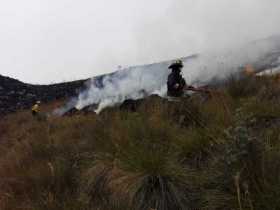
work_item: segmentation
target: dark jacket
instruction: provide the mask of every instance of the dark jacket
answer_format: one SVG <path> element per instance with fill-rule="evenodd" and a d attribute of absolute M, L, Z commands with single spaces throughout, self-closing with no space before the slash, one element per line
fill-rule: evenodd
<path fill-rule="evenodd" d="M 185 80 L 180 73 L 181 72 L 172 72 L 168 77 L 167 85 L 168 91 L 168 96 L 177 97 L 179 97 L 183 95 L 184 93 L 184 89 L 186 86 L 186 82 Z M 177 84 L 179 84 L 179 87 L 177 88 L 174 86 Z"/>

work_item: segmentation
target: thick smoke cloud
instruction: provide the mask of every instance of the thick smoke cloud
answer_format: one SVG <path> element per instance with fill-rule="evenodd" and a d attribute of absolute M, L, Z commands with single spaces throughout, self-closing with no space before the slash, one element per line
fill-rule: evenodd
<path fill-rule="evenodd" d="M 106 0 L 103 1 L 91 0 L 76 1 L 72 0 L 46 0 L 11 0 L 1 3 L 0 11 L 1 15 L 0 24 L 1 37 L 0 42 L 0 74 L 12 76 L 28 82 L 39 83 L 47 83 L 55 81 L 69 80 L 89 77 L 116 70 L 117 65 L 130 66 L 138 64 L 152 63 L 189 55 L 195 53 L 224 49 L 243 44 L 247 42 L 279 33 L 279 16 L 280 2 L 276 0 L 213 0 L 209 1 L 201 0 Z"/>
<path fill-rule="evenodd" d="M 87 90 L 81 92 L 74 104 L 71 100 L 72 107 L 68 105 L 58 112 L 63 114 L 68 108 L 72 108 L 74 105 L 77 109 L 81 109 L 86 106 L 94 104 L 97 105 L 96 112 L 98 113 L 107 107 L 122 103 L 125 99 L 139 99 L 150 95 L 155 94 L 165 97 L 167 92 L 166 83 L 167 77 L 169 73 L 168 66 L 172 61 L 165 62 L 133 67 L 122 70 L 110 75 L 100 78 L 96 78 L 91 81 Z M 201 54 L 183 58 L 182 59 L 185 65 L 185 68 L 182 73 L 187 79 L 187 83 L 198 85 L 209 84 L 212 79 L 224 79 L 230 75 L 241 71 L 248 64 L 253 65 L 258 70 L 265 70 L 265 68 L 272 68 L 272 66 L 279 66 L 280 52 L 280 36 L 270 37 L 270 38 L 247 44 L 242 47 L 234 48 L 234 47 L 229 50 L 221 50 L 214 52 Z"/>
<path fill-rule="evenodd" d="M 166 68 L 166 63 L 162 63 L 146 66 L 142 66 L 129 68 L 118 72 L 112 76 L 107 76 L 101 80 L 102 86 L 103 87 L 99 87 L 97 81 L 93 80 L 90 85 L 88 90 L 85 91 L 80 94 L 77 101 L 76 108 L 81 109 L 88 105 L 94 104 L 98 104 L 96 111 L 98 113 L 108 106 L 112 106 L 116 104 L 120 103 L 127 99 L 137 99 L 145 97 L 152 94 L 157 94 L 161 96 L 165 96 L 166 90 L 165 84 L 167 75 L 165 70 Z"/>

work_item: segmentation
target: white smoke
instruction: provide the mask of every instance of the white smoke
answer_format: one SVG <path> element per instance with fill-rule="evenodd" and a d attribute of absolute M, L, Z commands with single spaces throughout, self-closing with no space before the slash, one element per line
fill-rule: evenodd
<path fill-rule="evenodd" d="M 52 115 L 57 116 L 61 116 L 67 112 L 71 109 L 74 108 L 77 102 L 77 98 L 74 98 L 70 99 L 66 105 L 62 107 L 55 109 L 52 113 Z"/>
<path fill-rule="evenodd" d="M 91 83 L 88 89 L 80 94 L 75 108 L 80 109 L 91 104 L 98 104 L 98 109 L 95 111 L 98 113 L 103 109 L 107 107 L 115 105 L 120 103 L 127 99 L 137 99 L 142 98 L 148 96 L 152 94 L 157 94 L 163 97 L 166 93 L 165 88 L 166 79 L 168 74 L 168 63 L 161 63 L 144 66 L 132 67 L 122 70 L 110 75 L 99 78 L 92 79 Z"/>
<path fill-rule="evenodd" d="M 78 109 L 82 109 L 85 107 L 94 104 L 99 106 L 95 111 L 98 113 L 107 107 L 122 103 L 125 99 L 139 99 L 154 94 L 164 97 L 167 91 L 166 84 L 168 75 L 170 71 L 168 67 L 172 61 L 146 65 L 126 68 L 111 74 L 101 77 L 93 78 L 89 84 L 87 89 L 79 94 L 78 98 L 59 111 L 61 113 L 65 112 L 74 106 Z M 214 78 L 222 79 L 239 71 L 242 66 L 255 63 L 266 57 L 268 53 L 274 52 L 280 49 L 279 40 L 269 39 L 267 40 L 261 40 L 260 42 L 252 43 L 242 47 L 220 52 L 209 52 L 199 55 L 182 58 L 185 66 L 182 73 L 188 84 L 202 85 Z M 280 62 L 276 58 L 276 62 Z"/>

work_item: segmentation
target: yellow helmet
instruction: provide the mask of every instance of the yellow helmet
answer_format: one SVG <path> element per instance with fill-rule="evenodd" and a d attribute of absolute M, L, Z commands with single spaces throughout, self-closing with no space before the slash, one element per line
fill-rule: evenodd
<path fill-rule="evenodd" d="M 184 66 L 182 60 L 178 59 L 179 60 L 175 60 L 169 67 L 169 69 L 180 68 L 182 68 Z"/>

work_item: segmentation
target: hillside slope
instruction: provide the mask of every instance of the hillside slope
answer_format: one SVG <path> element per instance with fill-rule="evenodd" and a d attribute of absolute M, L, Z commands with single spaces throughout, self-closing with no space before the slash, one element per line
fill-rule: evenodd
<path fill-rule="evenodd" d="M 17 80 L 8 77 L 0 76 L 0 115 L 2 115 L 13 112 L 17 110 L 29 108 L 34 103 L 39 100 L 45 103 L 53 101 L 60 99 L 68 99 L 72 97 L 77 95 L 85 86 L 86 80 L 77 81 L 57 84 L 49 85 L 36 85 L 26 84 Z"/>
<path fill-rule="evenodd" d="M 154 88 L 164 85 L 168 71 L 167 66 L 170 62 L 133 67 L 107 75 L 102 75 L 91 80 L 45 86 L 28 85 L 10 78 L 0 77 L 1 108 L 4 114 L 29 106 L 38 99 L 43 101 L 41 113 L 52 112 L 59 98 L 68 98 L 81 92 L 78 98 L 85 105 L 96 101 L 95 94 L 103 93 L 97 101 L 102 103 L 102 99 L 108 99 L 108 95 L 119 100 L 121 106 L 104 107 L 98 115 L 94 112 L 76 111 L 64 116 L 33 117 L 28 109 L 0 117 L 0 210 L 24 209 L 29 210 L 186 210 L 192 209 L 205 210 L 264 210 L 279 209 L 280 203 L 280 130 L 280 75 L 255 76 L 251 74 L 240 77 L 234 74 L 243 70 L 242 66 L 249 63 L 255 71 L 261 71 L 279 66 L 279 58 L 278 45 L 274 42 L 275 37 L 261 42 L 249 44 L 253 48 L 246 47 L 244 62 L 231 55 L 229 60 L 234 61 L 233 65 L 227 66 L 223 63 L 222 68 L 207 75 L 203 74 L 200 78 L 208 82 L 220 72 L 233 73 L 229 78 L 223 73 L 224 82 L 207 92 L 193 94 L 189 97 L 171 101 L 153 94 Z M 183 59 L 191 82 L 202 72 L 191 73 L 190 69 L 204 69 L 202 64 L 209 60 L 209 72 L 220 62 L 220 58 L 212 62 L 213 56 L 197 55 Z M 149 91 L 145 98 L 140 99 L 134 94 L 143 89 Z M 151 85 L 147 86 L 139 82 L 139 74 Z M 254 49 L 258 51 L 257 55 L 252 55 Z M 131 81 L 137 85 L 129 86 Z M 244 58 L 244 53 L 238 56 Z"/>
<path fill-rule="evenodd" d="M 278 76 L 266 76 L 262 77 L 248 77 L 240 79 L 230 78 L 224 86 L 207 94 L 195 94 L 188 98 L 184 98 L 174 103 L 155 95 L 144 99 L 132 109 L 124 104 L 121 108 L 115 107 L 105 109 L 98 115 L 91 113 L 78 113 L 72 116 L 62 117 L 51 116 L 51 118 L 38 120 L 27 111 L 20 112 L 6 116 L 4 120 L 0 119 L 0 210 L 24 209 L 29 210 L 141 210 L 187 210 L 192 209 L 223 210 L 264 210 L 279 209 L 280 203 L 279 195 L 280 183 L 280 142 L 280 85 Z M 42 110 L 48 111 L 44 104 Z"/>

